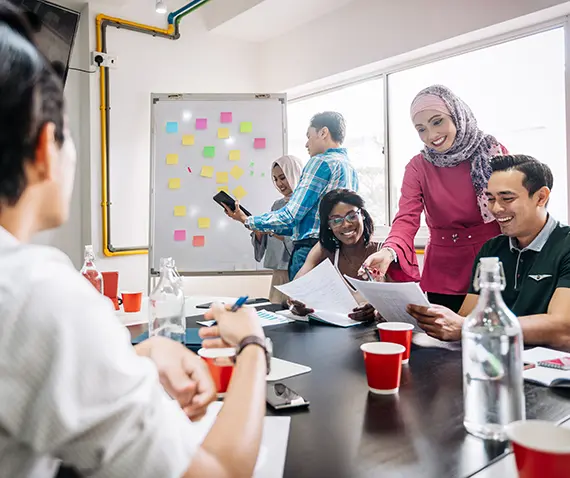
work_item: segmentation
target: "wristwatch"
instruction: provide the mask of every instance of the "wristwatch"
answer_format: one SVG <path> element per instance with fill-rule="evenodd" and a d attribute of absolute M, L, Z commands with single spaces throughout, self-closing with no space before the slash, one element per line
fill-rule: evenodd
<path fill-rule="evenodd" d="M 260 347 L 264 349 L 266 357 L 267 367 L 267 374 L 270 374 L 270 369 L 271 359 L 273 355 L 273 345 L 271 339 L 267 337 L 264 339 L 258 336 L 254 335 L 250 335 L 241 340 L 241 341 L 236 348 L 236 358 L 248 345 L 255 345 Z"/>

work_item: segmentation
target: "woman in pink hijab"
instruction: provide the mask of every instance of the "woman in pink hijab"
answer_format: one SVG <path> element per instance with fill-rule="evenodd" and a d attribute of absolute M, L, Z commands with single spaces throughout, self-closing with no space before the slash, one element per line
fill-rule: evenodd
<path fill-rule="evenodd" d="M 501 233 L 499 227 L 488 209 L 485 191 L 491 172 L 489 161 L 493 156 L 506 154 L 507 150 L 492 136 L 481 131 L 471 110 L 462 100 L 444 86 L 434 85 L 421 91 L 411 104 L 411 119 L 425 147 L 421 153 L 411 159 L 406 168 L 402 186 L 399 208 L 390 232 L 380 251 L 368 257 L 363 265 L 375 270 L 381 280 L 387 274 L 393 281 L 418 281 L 432 303 L 443 305 L 458 312 L 468 289 L 474 260 L 481 246 L 489 239 Z M 413 241 L 420 226 L 420 216 L 424 211 L 431 238 L 426 246 L 424 266 L 421 280 Z"/>

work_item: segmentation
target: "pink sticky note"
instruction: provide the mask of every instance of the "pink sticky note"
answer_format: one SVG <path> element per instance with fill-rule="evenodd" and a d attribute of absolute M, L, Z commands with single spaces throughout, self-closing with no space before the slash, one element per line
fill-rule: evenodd
<path fill-rule="evenodd" d="M 192 243 L 194 247 L 204 247 L 205 243 L 205 236 L 195 236 L 193 237 L 193 241 Z"/>
<path fill-rule="evenodd" d="M 207 129 L 207 119 L 205 118 L 197 118 L 195 124 L 196 131 L 197 130 L 203 130 Z"/>
<path fill-rule="evenodd" d="M 232 121 L 232 112 L 223 112 L 221 113 L 220 122 L 223 123 L 231 123 Z"/>
<path fill-rule="evenodd" d="M 254 141 L 254 148 L 257 149 L 265 149 L 266 147 L 266 139 L 264 138 L 255 138 Z"/>
<path fill-rule="evenodd" d="M 174 240 L 177 241 L 185 241 L 186 239 L 186 230 L 175 230 L 174 233 Z"/>

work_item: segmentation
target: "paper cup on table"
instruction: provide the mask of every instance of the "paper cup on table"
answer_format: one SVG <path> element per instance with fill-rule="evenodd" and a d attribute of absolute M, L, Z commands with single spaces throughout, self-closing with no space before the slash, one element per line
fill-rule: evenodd
<path fill-rule="evenodd" d="M 527 420 L 510 423 L 506 428 L 507 435 L 512 444 L 518 471 L 520 478 L 567 478 L 570 474 L 570 429 L 559 427 L 550 422 L 538 420 Z"/>
<path fill-rule="evenodd" d="M 123 308 L 124 312 L 130 313 L 137 312 L 141 311 L 142 296 L 142 292 L 127 292 L 123 291 L 121 294 Z"/>
<path fill-rule="evenodd" d="M 202 348 L 198 351 L 198 355 L 205 360 L 209 369 L 219 394 L 225 394 L 229 385 L 234 370 L 233 361 L 235 354 L 235 348 Z"/>
<path fill-rule="evenodd" d="M 388 395 L 397 393 L 399 389 L 401 374 L 402 358 L 405 352 L 405 347 L 400 344 L 385 342 L 372 342 L 361 345 L 360 349 L 363 351 L 368 385 L 370 391 L 377 394 Z"/>
<path fill-rule="evenodd" d="M 405 346 L 405 352 L 402 359 L 402 364 L 407 364 L 409 361 L 412 337 L 413 325 L 407 323 L 397 322 L 385 322 L 377 324 L 380 340 L 383 342 L 389 342 L 399 344 Z"/>

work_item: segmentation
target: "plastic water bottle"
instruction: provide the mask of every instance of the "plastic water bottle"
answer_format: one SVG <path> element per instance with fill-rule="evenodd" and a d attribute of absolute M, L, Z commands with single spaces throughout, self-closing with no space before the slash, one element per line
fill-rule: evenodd
<path fill-rule="evenodd" d="M 184 309 L 185 299 L 180 278 L 174 268 L 174 261 L 170 258 L 161 258 L 160 263 L 160 278 L 157 285 L 149 297 L 149 336 L 154 336 L 158 335 L 166 337 L 179 342 L 184 343 L 186 327 Z"/>
<path fill-rule="evenodd" d="M 84 263 L 80 271 L 80 272 L 96 289 L 99 293 L 103 294 L 103 278 L 102 274 L 98 271 L 95 265 L 94 258 L 93 245 L 86 245 L 84 252 Z"/>
<path fill-rule="evenodd" d="M 474 287 L 481 292 L 477 305 L 465 320 L 462 331 L 464 394 L 464 404 L 465 410 L 464 425 L 468 432 L 480 438 L 504 441 L 506 437 L 504 430 L 507 424 L 525 418 L 525 404 L 523 384 L 523 338 L 519 321 L 504 303 L 501 292 L 505 287 L 505 280 L 502 266 L 497 257 L 481 258 L 475 275 Z"/>

